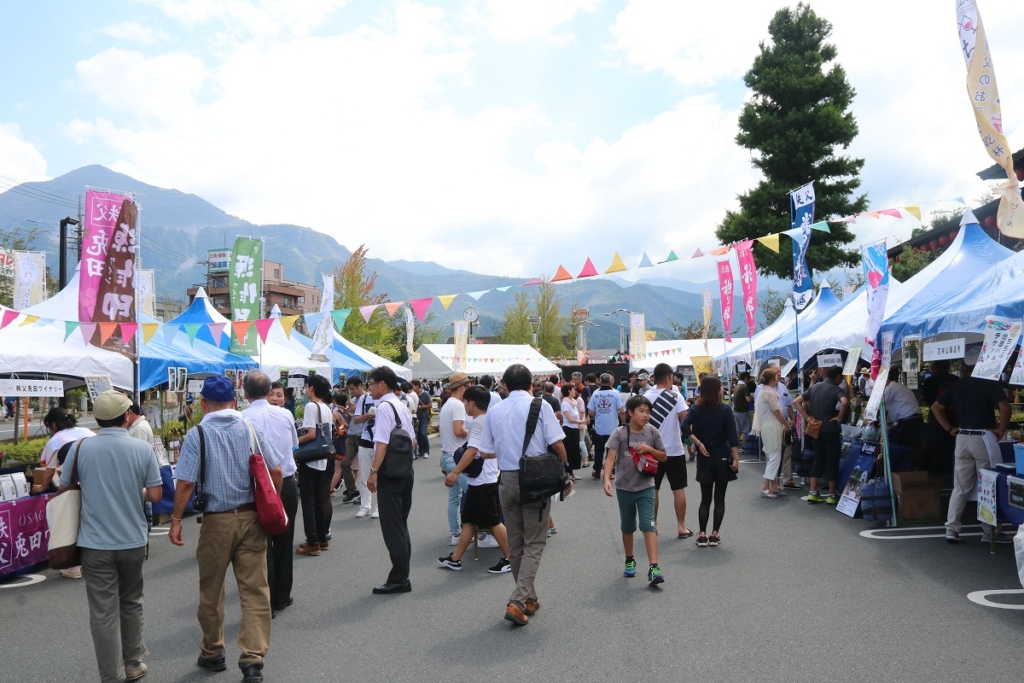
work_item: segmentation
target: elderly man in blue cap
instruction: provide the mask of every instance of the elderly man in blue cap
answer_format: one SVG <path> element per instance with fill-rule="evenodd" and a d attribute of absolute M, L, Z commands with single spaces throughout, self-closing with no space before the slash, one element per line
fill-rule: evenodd
<path fill-rule="evenodd" d="M 263 680 L 262 667 L 270 644 L 272 615 L 266 562 L 267 536 L 258 519 L 253 486 L 248 464 L 252 452 L 250 428 L 255 429 L 258 445 L 278 492 L 282 484 L 281 464 L 284 457 L 264 435 L 236 411 L 234 383 L 223 376 L 210 376 L 205 379 L 200 400 L 204 415 L 200 424 L 188 432 L 183 440 L 176 472 L 177 484 L 169 538 L 174 545 L 183 546 L 181 518 L 197 487 L 203 515 L 196 554 L 199 570 L 200 596 L 197 617 L 203 632 L 197 666 L 213 671 L 226 670 L 223 626 L 224 616 L 224 584 L 228 564 L 233 565 L 242 611 L 238 642 L 241 651 L 238 662 L 246 683 L 258 683 Z"/>

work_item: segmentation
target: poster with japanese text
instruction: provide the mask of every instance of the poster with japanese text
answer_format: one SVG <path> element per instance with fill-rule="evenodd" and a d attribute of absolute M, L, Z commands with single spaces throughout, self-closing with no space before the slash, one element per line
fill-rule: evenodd
<path fill-rule="evenodd" d="M 631 338 L 630 340 L 631 352 L 634 356 L 638 356 L 646 354 L 646 334 L 645 313 L 630 313 L 630 330 Z"/>
<path fill-rule="evenodd" d="M 999 381 L 1003 369 L 1016 347 L 1021 335 L 1021 322 L 997 316 L 987 316 L 984 341 L 972 376 L 978 378 Z"/>
<path fill-rule="evenodd" d="M 137 320 L 135 265 L 137 258 L 136 234 L 138 218 L 138 207 L 131 198 L 126 198 L 122 204 L 110 236 L 104 267 L 96 287 L 96 300 L 91 320 L 97 324 L 98 343 L 103 348 L 135 359 L 135 342 L 134 338 L 122 339 L 121 322 L 133 323 Z"/>
<path fill-rule="evenodd" d="M 263 241 L 258 238 L 238 237 L 236 241 L 231 256 L 229 275 L 229 290 L 233 321 L 256 320 L 260 314 L 260 304 L 262 296 L 263 266 Z M 253 356 L 258 354 L 257 335 L 247 333 L 243 345 L 232 328 L 230 353 Z"/>
<path fill-rule="evenodd" d="M 997 517 L 997 493 L 998 473 L 992 470 L 982 469 L 978 471 L 977 506 L 978 521 L 995 526 Z"/>

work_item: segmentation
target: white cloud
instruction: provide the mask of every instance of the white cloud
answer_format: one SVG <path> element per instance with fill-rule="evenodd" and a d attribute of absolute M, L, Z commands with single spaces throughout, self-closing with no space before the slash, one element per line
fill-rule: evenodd
<path fill-rule="evenodd" d="M 599 4 L 600 0 L 486 0 L 482 7 L 479 2 L 472 2 L 467 8 L 467 12 L 474 17 L 478 17 L 486 24 L 488 33 L 493 38 L 503 41 L 521 41 L 533 38 L 543 38 L 562 45 L 569 43 L 575 38 L 571 30 L 559 29 L 583 12 L 593 12 Z"/>
<path fill-rule="evenodd" d="M 17 183 L 46 180 L 46 160 L 37 148 L 31 143 L 23 139 L 20 127 L 17 123 L 0 123 L 0 175 Z"/>
<path fill-rule="evenodd" d="M 303 0 L 300 4 L 290 0 L 212 0 L 145 0 L 151 4 L 155 5 L 169 17 L 180 21 L 188 27 L 197 27 L 213 22 L 222 24 L 224 29 L 220 37 L 245 38 L 267 38 L 275 36 L 292 37 L 305 36 L 321 24 L 335 11 L 346 4 L 346 0 Z"/>
<path fill-rule="evenodd" d="M 135 42 L 145 44 L 151 44 L 169 41 L 170 37 L 167 31 L 144 26 L 135 21 L 126 21 L 109 25 L 101 29 L 102 33 L 118 40 L 128 42 Z"/>

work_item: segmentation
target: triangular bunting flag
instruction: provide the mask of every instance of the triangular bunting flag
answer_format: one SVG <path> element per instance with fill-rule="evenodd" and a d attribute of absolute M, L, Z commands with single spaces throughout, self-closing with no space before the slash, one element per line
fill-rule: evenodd
<path fill-rule="evenodd" d="M 105 322 L 99 323 L 100 335 L 100 345 L 104 345 L 116 330 L 118 324 L 114 322 Z"/>
<path fill-rule="evenodd" d="M 779 233 L 776 233 L 757 238 L 757 241 L 774 252 L 779 254 L 779 242 L 780 240 Z"/>
<path fill-rule="evenodd" d="M 870 212 L 866 212 L 859 214 L 856 215 L 859 216 L 865 216 L 874 218 L 878 218 L 879 217 L 879 213 L 875 211 L 868 211 Z"/>
<path fill-rule="evenodd" d="M 838 222 L 845 223 L 856 224 L 856 216 L 849 216 L 840 218 L 831 222 Z"/>
<path fill-rule="evenodd" d="M 555 275 L 549 282 L 557 282 L 571 280 L 573 279 L 570 273 L 561 265 L 559 265 Z"/>
<path fill-rule="evenodd" d="M 342 333 L 345 323 L 352 310 L 351 308 L 341 309 L 332 311 L 331 314 L 336 330 L 340 335 Z"/>
<path fill-rule="evenodd" d="M 133 339 L 138 329 L 139 325 L 138 323 L 130 322 L 128 323 L 120 323 L 120 327 L 122 342 L 126 345 Z"/>
<path fill-rule="evenodd" d="M 292 315 L 290 316 L 282 316 L 279 320 L 287 338 L 290 339 L 290 335 L 295 324 L 300 316 L 296 315 Z"/>
<path fill-rule="evenodd" d="M 374 311 L 375 311 L 379 304 L 373 304 L 375 305 L 370 305 L 359 307 L 359 311 L 364 319 L 364 321 L 368 323 Z"/>
<path fill-rule="evenodd" d="M 87 345 L 91 344 L 91 340 L 96 330 L 96 323 L 80 323 L 79 328 L 86 346 Z"/>
<path fill-rule="evenodd" d="M 654 264 L 651 261 L 646 252 L 643 252 L 642 259 L 638 267 L 639 268 L 653 267 Z"/>
<path fill-rule="evenodd" d="M 194 342 L 197 334 L 203 323 L 185 323 L 184 327 L 189 339 L 190 346 L 194 346 Z"/>
<path fill-rule="evenodd" d="M 544 280 L 541 278 L 532 278 L 523 282 L 521 286 L 527 286 L 543 284 Z"/>
<path fill-rule="evenodd" d="M 64 340 L 65 343 L 72 333 L 79 327 L 79 323 L 76 321 L 65 321 L 65 336 Z"/>
<path fill-rule="evenodd" d="M 880 210 L 878 214 L 890 216 L 897 218 L 903 218 L 898 209 L 893 208 L 891 209 Z"/>
<path fill-rule="evenodd" d="M 621 272 L 627 270 L 627 269 L 621 257 L 618 252 L 615 252 L 611 265 L 603 272 L 608 273 Z"/>
<path fill-rule="evenodd" d="M 445 310 L 447 310 L 452 302 L 458 295 L 456 294 L 452 294 L 450 295 L 440 295 L 437 297 L 440 302 Z"/>
<path fill-rule="evenodd" d="M 708 254 L 718 256 L 723 255 L 728 253 L 728 247 L 717 248 L 712 250 L 708 252 Z"/>
<path fill-rule="evenodd" d="M 423 322 L 427 311 L 433 300 L 433 296 L 428 298 L 423 298 L 410 300 L 409 303 L 419 322 Z"/>
<path fill-rule="evenodd" d="M 142 323 L 143 335 L 143 343 L 148 344 L 157 330 L 161 326 L 157 323 Z"/>
<path fill-rule="evenodd" d="M 811 229 L 826 232 L 830 232 L 830 230 L 827 221 L 820 221 L 815 223 L 810 226 Z"/>
<path fill-rule="evenodd" d="M 483 290 L 479 291 L 473 292 L 468 293 L 468 295 L 475 300 L 479 300 L 484 294 L 491 290 Z"/>
<path fill-rule="evenodd" d="M 495 291 L 506 292 L 510 289 L 510 286 L 505 286 L 503 287 L 495 288 Z"/>
<path fill-rule="evenodd" d="M 219 347 L 222 335 L 227 323 L 211 323 L 206 324 L 211 334 L 215 346 Z"/>
<path fill-rule="evenodd" d="M 302 316 L 305 322 L 306 328 L 309 334 L 312 335 L 319 325 L 320 321 L 324 317 L 325 313 L 307 313 Z"/>
<path fill-rule="evenodd" d="M 19 315 L 18 311 L 10 309 L 4 309 L 2 316 L 0 316 L 0 331 L 16 319 Z"/>
<path fill-rule="evenodd" d="M 693 255 L 692 254 L 691 259 L 696 258 L 702 257 L 704 255 L 700 248 L 697 248 Z"/>
<path fill-rule="evenodd" d="M 264 319 L 257 319 L 255 323 L 259 337 L 263 343 L 266 343 L 267 336 L 270 329 L 275 320 L 274 318 L 268 318 Z"/>
<path fill-rule="evenodd" d="M 235 338 L 239 346 L 244 345 L 246 337 L 252 325 L 252 321 L 247 320 L 238 321 L 232 322 L 232 327 Z"/>
<path fill-rule="evenodd" d="M 953 201 L 957 202 L 966 206 L 967 206 L 965 199 L 961 196 L 958 197 L 956 197 Z"/>
<path fill-rule="evenodd" d="M 406 302 L 404 301 L 397 302 L 388 302 L 384 304 L 384 306 L 389 316 L 389 317 L 393 317 L 394 313 Z"/>
<path fill-rule="evenodd" d="M 583 268 L 577 277 L 578 278 L 582 278 L 595 276 L 599 274 L 590 257 L 587 257 L 586 261 Z"/>
<path fill-rule="evenodd" d="M 904 211 L 908 212 L 920 221 L 921 219 L 921 211 L 919 205 L 911 205 L 902 207 Z"/>
<path fill-rule="evenodd" d="M 162 326 L 162 330 L 165 341 L 170 344 L 180 328 L 180 324 L 165 324 Z"/>
<path fill-rule="evenodd" d="M 30 325 L 38 321 L 39 317 L 34 315 L 30 315 L 26 314 L 24 319 L 19 325 L 19 327 L 24 327 L 22 326 Z"/>
<path fill-rule="evenodd" d="M 37 321 L 35 326 L 38 327 L 48 326 L 54 322 L 54 320 L 49 318 L 40 318 Z"/>
<path fill-rule="evenodd" d="M 670 254 L 664 260 L 659 262 L 660 263 L 665 263 L 678 260 L 680 259 L 677 256 L 674 252 L 675 251 L 670 251 Z"/>

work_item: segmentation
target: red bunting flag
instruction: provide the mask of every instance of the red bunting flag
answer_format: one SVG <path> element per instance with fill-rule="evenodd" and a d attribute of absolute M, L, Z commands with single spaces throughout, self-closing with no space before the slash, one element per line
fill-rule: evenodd
<path fill-rule="evenodd" d="M 409 304 L 418 319 L 422 324 L 426 313 L 433 300 L 433 296 L 432 297 L 424 298 L 410 300 Z"/>
<path fill-rule="evenodd" d="M 588 257 L 585 263 L 583 268 L 577 277 L 577 279 L 588 277 L 592 277 L 599 274 L 597 270 L 590 257 Z"/>
<path fill-rule="evenodd" d="M 140 324 L 133 322 L 124 322 L 120 324 L 120 328 L 122 340 L 122 343 L 126 344 L 133 339 Z"/>

